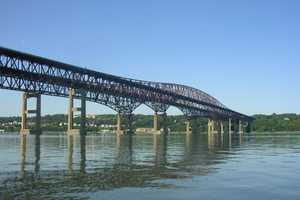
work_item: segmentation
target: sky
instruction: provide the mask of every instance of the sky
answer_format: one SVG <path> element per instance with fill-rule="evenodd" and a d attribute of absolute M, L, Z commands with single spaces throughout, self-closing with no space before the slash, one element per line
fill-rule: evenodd
<path fill-rule="evenodd" d="M 169 0 L 111 0 L 67 1 L 53 0 L 49 1 L 31 0 L 22 1 L 16 0 L 2 0 L 0 16 L 1 21 L 0 46 L 22 51 L 111 74 L 138 79 L 185 84 L 202 90 L 215 97 L 229 108 L 250 115 L 260 113 L 264 114 L 281 113 L 300 113 L 300 28 L 299 24 L 300 16 L 300 0 L 187 0 L 183 1 Z M 21 92 L 0 90 L 0 116 L 20 115 Z M 67 99 L 63 98 L 42 96 L 42 114 L 67 113 Z M 91 114 L 114 113 L 109 108 L 93 103 L 88 103 L 87 112 Z M 141 106 L 134 112 L 148 114 L 153 112 L 148 108 Z M 178 110 L 172 107 L 169 114 L 179 114 Z"/>

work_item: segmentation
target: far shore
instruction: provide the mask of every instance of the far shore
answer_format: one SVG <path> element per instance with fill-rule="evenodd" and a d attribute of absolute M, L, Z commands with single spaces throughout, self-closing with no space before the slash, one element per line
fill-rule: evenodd
<path fill-rule="evenodd" d="M 277 131 L 271 132 L 265 131 L 267 132 L 258 132 L 244 133 L 244 135 L 249 136 L 249 135 L 256 136 L 275 135 L 279 136 L 293 135 L 300 135 L 300 131 Z M 109 135 L 113 136 L 116 134 L 115 131 L 108 132 L 104 132 L 98 131 L 100 132 L 93 131 L 89 131 L 88 130 L 87 135 Z M 43 130 L 42 135 L 67 135 L 67 132 L 65 131 L 44 131 Z M 2 135 L 18 135 L 21 133 L 17 131 L 5 131 L 0 133 L 0 137 Z M 158 134 L 148 133 L 143 133 L 145 134 L 138 133 L 140 134 L 135 134 L 133 135 L 142 136 L 147 136 L 156 135 Z M 183 132 L 173 131 L 175 132 L 171 132 L 170 135 L 183 135 L 187 133 Z M 195 133 L 193 134 L 205 135 L 208 133 L 206 132 L 203 132 L 199 133 Z M 225 134 L 226 136 L 226 131 Z"/>

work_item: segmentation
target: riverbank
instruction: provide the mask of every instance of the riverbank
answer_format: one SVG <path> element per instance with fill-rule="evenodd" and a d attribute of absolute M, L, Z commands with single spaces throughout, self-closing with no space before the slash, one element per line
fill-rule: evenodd
<path fill-rule="evenodd" d="M 275 135 L 278 136 L 297 135 L 300 135 L 300 131 L 294 131 L 290 132 L 286 131 L 280 131 L 278 132 L 258 132 L 244 133 L 244 135 L 261 136 Z M 116 134 L 115 131 L 106 132 L 108 131 L 102 132 L 93 131 L 89 131 L 88 130 L 87 135 L 112 135 L 112 136 Z M 65 131 L 44 131 L 43 130 L 42 135 L 67 135 L 67 132 Z M 17 131 L 5 131 L 0 134 L 0 136 L 3 135 L 18 135 L 21 133 Z M 171 134 L 169 135 L 182 135 L 186 134 L 186 132 L 174 131 L 169 133 Z M 143 133 L 137 132 L 139 133 L 135 133 L 135 135 L 156 135 L 159 133 L 150 133 L 152 132 L 147 133 Z M 205 135 L 208 133 L 206 132 L 196 132 L 198 133 L 193 133 L 196 134 Z M 227 133 L 225 132 L 224 134 L 226 135 Z"/>

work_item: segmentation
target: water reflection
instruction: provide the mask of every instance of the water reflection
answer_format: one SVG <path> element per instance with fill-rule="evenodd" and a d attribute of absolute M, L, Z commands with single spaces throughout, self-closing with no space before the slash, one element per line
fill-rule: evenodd
<path fill-rule="evenodd" d="M 25 176 L 26 160 L 27 144 L 27 136 L 25 135 L 21 135 L 20 138 L 21 136 L 20 140 L 21 160 L 21 168 L 20 173 L 21 171 L 21 177 L 24 177 Z"/>
<path fill-rule="evenodd" d="M 73 135 L 69 135 L 67 139 L 67 143 L 68 157 L 68 171 L 70 175 L 73 174 L 73 160 L 74 144 L 74 137 Z"/>
<path fill-rule="evenodd" d="M 20 173 L 21 171 L 21 177 L 25 177 L 26 175 L 27 154 L 27 149 L 28 149 L 27 145 L 28 139 L 29 136 L 25 135 L 21 135 L 20 138 L 20 150 L 21 160 L 20 165 L 21 163 L 21 168 Z M 40 139 L 40 135 L 35 135 L 34 138 L 34 164 L 33 162 L 34 168 L 33 172 L 34 170 L 35 175 L 38 175 L 40 170 L 40 158 L 41 150 Z"/>
<path fill-rule="evenodd" d="M 131 164 L 133 159 L 133 146 L 132 142 L 133 139 L 131 134 L 127 135 L 117 135 L 116 138 L 116 143 L 117 153 L 116 162 L 119 164 Z"/>
<path fill-rule="evenodd" d="M 34 168 L 35 174 L 38 174 L 40 170 L 40 159 L 41 151 L 40 140 L 40 136 L 39 134 L 35 136 L 35 146 L 34 144 L 35 150 L 35 155 Z"/>
<path fill-rule="evenodd" d="M 260 140 L 255 140 L 251 137 L 247 137 L 212 134 L 212 135 L 190 134 L 186 135 L 176 135 L 172 136 L 162 135 L 140 136 L 105 136 L 65 135 L 48 137 L 44 135 L 40 136 L 15 136 L 19 138 L 20 151 L 16 154 L 20 159 L 17 171 L 13 172 L 7 177 L 0 176 L 0 193 L 13 194 L 14 199 L 23 199 L 29 195 L 31 199 L 77 199 L 81 195 L 121 188 L 146 188 L 144 187 L 171 189 L 178 188 L 177 180 L 183 181 L 193 177 L 208 176 L 222 170 L 222 165 L 234 158 L 235 153 L 238 149 L 238 155 L 243 154 L 242 150 L 247 151 L 244 147 L 252 143 L 256 144 Z M 6 148 L 14 149 L 14 145 L 7 145 Z M 41 151 L 45 154 L 46 158 L 41 157 Z M 48 167 L 50 166 L 61 166 L 59 167 Z"/>
<path fill-rule="evenodd" d="M 164 134 L 165 135 L 153 135 L 153 148 L 155 153 L 154 160 L 154 166 L 157 168 L 159 168 L 166 165 L 167 163 L 167 144 L 168 136 Z"/>
<path fill-rule="evenodd" d="M 86 136 L 85 136 L 86 134 L 82 135 L 80 135 L 80 159 L 81 157 L 80 162 L 80 171 L 81 173 L 85 173 L 86 167 Z"/>

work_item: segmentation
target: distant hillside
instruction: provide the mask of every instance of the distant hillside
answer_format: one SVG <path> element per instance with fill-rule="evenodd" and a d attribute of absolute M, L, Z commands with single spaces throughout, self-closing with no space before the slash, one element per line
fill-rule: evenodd
<path fill-rule="evenodd" d="M 262 115 L 258 114 L 253 116 L 256 120 L 254 122 L 252 126 L 252 130 L 258 132 L 267 132 L 290 131 L 300 131 L 300 115 L 294 114 L 282 114 Z M 115 129 L 116 119 L 116 115 L 95 115 L 89 116 L 87 122 L 89 131 L 97 131 L 106 129 L 111 130 Z M 53 131 L 63 131 L 67 129 L 67 116 L 62 114 L 58 114 L 54 115 L 47 115 L 42 117 L 42 125 L 44 130 Z M 0 117 L 0 128 L 9 131 L 18 131 L 20 128 L 21 117 Z M 167 121 L 167 126 L 173 131 L 185 131 L 185 118 L 181 115 L 177 116 L 168 116 Z M 140 127 L 144 128 L 148 128 L 152 127 L 153 123 L 153 115 L 135 115 L 133 125 L 135 128 Z M 193 123 L 197 126 L 194 126 L 196 131 L 203 132 L 207 132 L 207 120 L 203 118 L 202 119 L 194 120 Z M 76 118 L 74 122 L 79 124 L 80 118 Z M 224 123 L 225 127 L 228 123 Z M 33 120 L 30 118 L 29 122 Z"/>
<path fill-rule="evenodd" d="M 254 123 L 253 124 L 252 129 L 253 131 L 262 132 L 269 131 L 273 132 L 282 131 L 300 131 L 300 115 L 294 114 L 273 114 L 271 115 L 254 115 L 255 119 L 256 119 Z"/>

